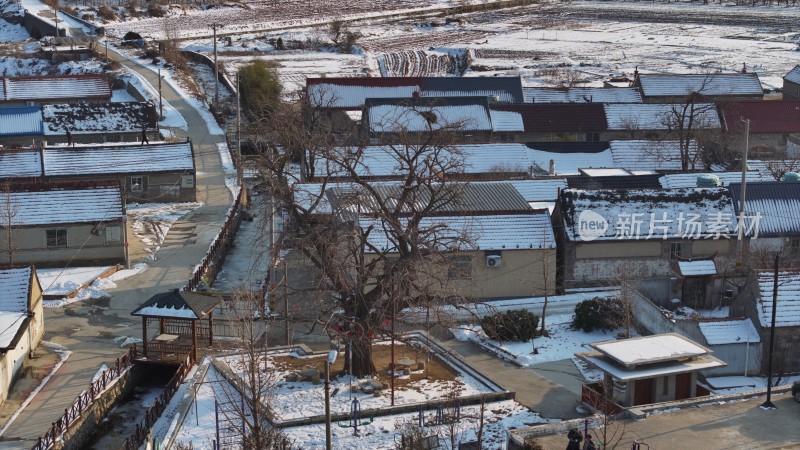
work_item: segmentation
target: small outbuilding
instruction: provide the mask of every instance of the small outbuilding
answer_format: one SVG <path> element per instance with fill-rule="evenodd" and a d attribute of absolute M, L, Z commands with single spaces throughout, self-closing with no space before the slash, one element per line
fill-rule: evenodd
<path fill-rule="evenodd" d="M 605 378 L 602 382 L 583 386 L 582 399 L 592 407 L 608 409 L 611 404 L 618 409 L 627 407 L 692 398 L 707 394 L 702 388 L 698 389 L 697 376 L 699 371 L 722 367 L 727 364 L 712 355 L 711 350 L 679 334 L 669 333 L 636 338 L 599 342 L 590 345 L 595 351 L 575 354 L 577 357 L 603 372 Z M 597 403 L 606 399 L 608 404 Z"/>

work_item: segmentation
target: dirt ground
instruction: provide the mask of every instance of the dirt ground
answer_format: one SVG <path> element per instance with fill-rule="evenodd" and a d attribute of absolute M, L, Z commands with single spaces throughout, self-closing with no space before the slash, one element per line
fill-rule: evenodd
<path fill-rule="evenodd" d="M 401 343 L 395 343 L 395 361 L 403 359 L 411 359 L 416 363 L 421 362 L 425 363 L 426 370 L 413 372 L 408 377 L 396 378 L 395 383 L 396 388 L 402 388 L 411 383 L 423 379 L 427 379 L 435 381 L 454 381 L 457 375 L 457 371 L 432 354 L 429 360 L 426 350 Z M 323 372 L 326 355 L 312 358 L 301 358 L 281 357 L 275 358 L 276 366 L 283 370 L 300 370 L 307 367 L 313 367 Z M 387 384 L 391 381 L 387 371 L 391 361 L 391 345 L 374 345 L 373 350 L 373 359 L 378 375 L 379 382 Z M 331 376 L 336 377 L 344 373 L 346 361 L 341 353 L 331 370 Z"/>
<path fill-rule="evenodd" d="M 23 369 L 21 377 L 15 382 L 10 392 L 7 400 L 0 405 L 0 427 L 4 426 L 8 420 L 36 387 L 38 387 L 42 379 L 49 374 L 59 359 L 58 355 L 50 351 L 43 346 L 39 346 L 30 362 L 28 366 Z"/>

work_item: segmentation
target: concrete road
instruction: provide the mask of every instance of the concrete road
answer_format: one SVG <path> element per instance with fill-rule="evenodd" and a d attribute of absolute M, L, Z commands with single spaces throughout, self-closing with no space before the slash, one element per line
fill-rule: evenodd
<path fill-rule="evenodd" d="M 164 83 L 162 90 L 165 99 L 175 107 L 185 118 L 194 147 L 197 172 L 197 200 L 205 204 L 182 220 L 184 228 L 194 225 L 195 238 L 188 240 L 167 238 L 167 244 L 157 253 L 157 261 L 149 261 L 150 268 L 138 275 L 118 283 L 118 288 L 111 291 L 113 298 L 109 301 L 78 302 L 63 309 L 49 309 L 45 311 L 46 339 L 67 346 L 73 354 L 4 434 L 2 438 L 15 442 L 0 442 L 0 448 L 30 448 L 35 442 L 89 384 L 97 369 L 103 364 L 110 364 L 125 352 L 111 341 L 117 336 L 141 337 L 140 322 L 129 315 L 132 310 L 153 295 L 169 289 L 182 287 L 188 279 L 193 268 L 202 258 L 221 227 L 232 198 L 224 182 L 224 173 L 215 143 L 224 141 L 224 136 L 209 135 L 206 124 L 196 110 L 179 96 L 168 84 Z M 110 51 L 109 56 L 144 76 L 152 84 L 157 85 L 158 79 L 156 74 Z"/>
<path fill-rule="evenodd" d="M 641 421 L 623 421 L 625 434 L 617 446 L 618 449 L 628 449 L 634 440 L 647 444 L 651 450 L 686 449 L 721 450 L 800 449 L 800 406 L 787 394 L 775 398 L 774 403 L 778 409 L 770 411 L 761 410 L 758 406 L 765 401 L 764 397 L 743 401 L 735 401 L 720 405 L 687 408 L 679 411 L 651 416 Z M 544 436 L 537 439 L 547 450 L 559 450 L 566 447 L 567 439 L 565 435 Z M 608 427 L 609 433 L 618 426 L 615 422 Z"/>

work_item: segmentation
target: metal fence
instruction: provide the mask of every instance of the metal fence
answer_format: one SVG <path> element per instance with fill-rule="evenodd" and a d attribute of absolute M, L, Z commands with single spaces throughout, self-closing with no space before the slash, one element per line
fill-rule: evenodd
<path fill-rule="evenodd" d="M 52 448 L 56 443 L 94 402 L 97 396 L 105 390 L 107 386 L 118 379 L 126 369 L 127 370 L 132 364 L 138 352 L 135 345 L 130 348 L 126 354 L 116 360 L 115 364 L 101 373 L 91 384 L 89 389 L 80 394 L 71 407 L 65 409 L 64 415 L 51 425 L 50 430 L 38 439 L 32 450 L 46 450 Z"/>

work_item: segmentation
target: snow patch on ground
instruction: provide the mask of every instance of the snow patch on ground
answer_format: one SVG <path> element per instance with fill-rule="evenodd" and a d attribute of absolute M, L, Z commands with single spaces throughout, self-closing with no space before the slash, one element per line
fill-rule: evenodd
<path fill-rule="evenodd" d="M 225 184 L 232 193 L 233 197 L 237 197 L 241 188 L 237 179 L 237 171 L 233 163 L 229 147 L 226 142 L 222 142 L 215 144 L 217 145 L 217 149 L 220 155 L 222 166 L 225 173 Z"/>
<path fill-rule="evenodd" d="M 532 341 L 501 342 L 489 339 L 479 325 L 463 325 L 459 328 L 450 330 L 457 340 L 469 341 L 506 359 L 510 359 L 523 366 L 530 366 L 541 363 L 574 358 L 575 353 L 589 351 L 588 344 L 616 339 L 620 330 L 597 330 L 590 332 L 572 329 L 571 324 L 564 323 L 565 317 L 553 316 L 547 320 L 556 323 L 547 327 L 549 337 L 539 336 Z M 631 336 L 639 336 L 634 331 Z M 538 353 L 532 354 L 534 347 Z"/>
<path fill-rule="evenodd" d="M 135 344 L 138 344 L 143 342 L 141 338 L 138 338 L 126 336 L 120 336 L 113 339 L 114 342 L 121 348 L 126 348 L 131 346 Z"/>
<path fill-rule="evenodd" d="M 25 28 L 20 25 L 12 24 L 4 20 L 0 19 L 0 42 L 8 43 L 9 42 L 21 42 L 30 39 L 30 37 Z"/>
<path fill-rule="evenodd" d="M 150 256 L 150 260 L 156 260 L 156 254 L 167 235 L 172 224 L 203 204 L 191 201 L 190 203 L 162 203 L 128 204 L 127 209 L 128 216 L 134 220 L 132 226 L 135 236 L 141 240 Z"/>
<path fill-rule="evenodd" d="M 110 266 L 102 266 L 100 267 L 86 267 L 66 268 L 44 269 L 37 269 L 37 276 L 42 286 L 44 295 L 66 295 L 74 291 L 84 284 L 98 277 L 103 273 L 111 268 Z"/>
<path fill-rule="evenodd" d="M 722 376 L 718 377 L 707 377 L 706 382 L 712 393 L 721 395 L 726 394 L 743 393 L 755 390 L 766 389 L 768 385 L 766 377 Z M 794 382 L 800 380 L 800 375 L 786 376 L 776 380 L 779 386 L 785 386 L 790 385 Z"/>
<path fill-rule="evenodd" d="M 142 272 L 148 268 L 147 264 L 142 263 L 138 263 L 133 265 L 131 269 L 124 269 L 116 272 L 108 277 L 95 279 L 90 286 L 79 290 L 73 297 L 50 300 L 44 300 L 42 305 L 46 308 L 56 308 L 63 307 L 75 302 L 90 299 L 94 299 L 112 297 L 106 291 L 117 287 L 116 282 L 138 274 Z M 66 292 L 67 294 L 87 281 L 80 283 L 68 278 L 62 282 L 66 286 L 75 286 L 72 290 Z M 90 272 L 88 269 L 98 269 L 96 268 L 77 268 L 75 269 L 64 269 L 66 271 L 75 270 L 77 274 Z M 62 269 L 44 269 L 46 270 L 61 271 Z M 99 271 L 98 275 L 107 269 L 107 267 Z M 37 274 L 41 271 L 37 268 Z"/>

